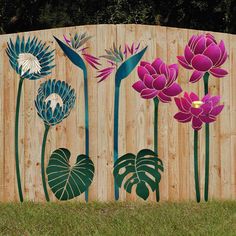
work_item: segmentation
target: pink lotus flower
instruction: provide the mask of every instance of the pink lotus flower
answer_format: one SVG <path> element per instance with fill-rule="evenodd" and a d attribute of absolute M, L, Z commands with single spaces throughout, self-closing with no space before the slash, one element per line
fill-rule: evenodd
<path fill-rule="evenodd" d="M 225 105 L 218 105 L 218 104 L 220 100 L 220 96 L 211 96 L 208 94 L 204 96 L 202 100 L 199 100 L 199 98 L 196 94 L 192 92 L 189 94 L 185 92 L 183 97 L 179 98 L 175 98 L 175 102 L 177 106 L 180 111 L 179 112 L 175 114 L 174 118 L 183 123 L 190 122 L 192 121 L 192 125 L 193 129 L 198 130 L 202 129 L 201 128 L 203 123 L 210 123 L 216 121 L 216 117 L 220 114 L 224 106 Z"/>
<path fill-rule="evenodd" d="M 142 98 L 147 99 L 152 99 L 158 97 L 162 102 L 166 103 L 171 101 L 171 97 L 176 96 L 182 92 L 182 90 L 179 84 L 175 82 L 177 78 L 178 74 L 178 65 L 176 64 L 168 65 L 164 63 L 161 59 L 157 58 L 151 63 L 142 61 L 140 65 L 137 70 L 140 80 L 134 83 L 132 87 L 138 92 L 140 93 Z"/>
<path fill-rule="evenodd" d="M 190 82 L 194 83 L 201 79 L 204 73 L 208 72 L 214 76 L 220 78 L 226 76 L 229 72 L 219 67 L 227 60 L 227 52 L 223 41 L 222 39 L 218 45 L 215 39 L 211 34 L 207 33 L 208 34 L 197 35 L 193 35 L 186 46 L 184 52 L 184 56 L 177 56 L 179 62 L 184 68 L 192 70 L 193 69 L 194 71 L 190 78 Z"/>

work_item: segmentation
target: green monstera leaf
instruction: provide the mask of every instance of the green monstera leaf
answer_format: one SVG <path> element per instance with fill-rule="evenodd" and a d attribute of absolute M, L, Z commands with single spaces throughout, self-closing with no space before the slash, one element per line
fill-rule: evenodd
<path fill-rule="evenodd" d="M 52 191 L 58 200 L 67 200 L 72 199 L 78 196 L 87 190 L 92 182 L 94 175 L 94 165 L 87 155 L 79 155 L 74 166 L 70 166 L 69 161 L 71 155 L 69 149 L 61 148 L 54 151 L 50 157 L 48 165 L 46 171 L 48 178 L 48 183 Z"/>
<path fill-rule="evenodd" d="M 137 155 L 131 154 L 133 153 L 128 153 L 122 156 L 115 162 L 113 174 L 116 182 L 120 188 L 126 176 L 127 177 L 124 184 L 124 189 L 129 193 L 131 193 L 133 186 L 137 185 L 136 190 L 137 195 L 145 200 L 149 197 L 149 190 L 148 185 L 153 192 L 156 190 L 161 179 L 161 175 L 159 171 L 163 171 L 164 170 L 162 161 L 158 157 L 156 153 L 151 150 L 147 149 L 142 149 L 144 150 L 139 151 Z"/>

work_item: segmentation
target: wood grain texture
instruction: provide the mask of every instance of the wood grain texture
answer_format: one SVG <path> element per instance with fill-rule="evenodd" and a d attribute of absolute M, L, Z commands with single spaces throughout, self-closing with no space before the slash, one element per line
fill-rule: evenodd
<path fill-rule="evenodd" d="M 34 102 L 40 84 L 48 79 L 64 80 L 75 88 L 77 95 L 76 105 L 67 119 L 50 129 L 47 142 L 45 162 L 47 163 L 50 155 L 55 149 L 63 147 L 69 149 L 71 153 L 71 163 L 75 162 L 77 156 L 85 152 L 84 105 L 83 82 L 83 72 L 72 64 L 53 39 L 53 34 L 60 39 L 65 35 L 85 32 L 93 36 L 87 44 L 88 52 L 96 56 L 103 55 L 105 49 L 112 47 L 113 43 L 121 45 L 141 42 L 142 47 L 148 44 L 148 49 L 142 60 L 151 61 L 160 56 L 167 64 L 177 63 L 176 55 L 183 55 L 185 45 L 192 34 L 197 34 L 203 31 L 141 25 L 88 25 L 20 33 L 20 36 L 35 36 L 55 49 L 55 66 L 51 75 L 37 81 L 24 81 L 21 101 L 19 139 L 19 148 L 22 184 L 25 200 L 40 202 L 45 201 L 41 179 L 40 166 L 41 147 L 44 130 L 43 122 L 38 116 L 35 109 Z M 210 32 L 216 37 L 217 41 L 224 40 L 229 56 L 223 67 L 229 71 L 229 75 L 225 78 L 219 79 L 210 76 L 209 85 L 209 90 L 212 95 L 220 94 L 225 108 L 216 122 L 210 125 L 210 160 L 209 199 L 236 199 L 236 193 L 236 66 L 236 35 Z M 114 88 L 115 82 L 114 73 L 105 81 L 97 84 L 96 71 L 87 65 L 88 73 L 89 99 L 90 145 L 90 156 L 95 166 L 95 173 L 93 182 L 89 189 L 89 200 L 110 201 L 114 200 L 113 159 L 113 130 Z M 159 135 L 158 139 L 159 147 L 159 157 L 163 160 L 165 168 L 160 185 L 160 201 L 179 201 L 195 199 L 193 160 L 193 131 L 190 124 L 179 124 L 172 116 L 178 111 L 173 101 L 169 104 L 159 103 Z M 0 35 L 0 177 L 0 202 L 18 201 L 18 195 L 16 182 L 14 148 L 14 127 L 16 96 L 18 87 L 19 77 L 11 68 L 5 50 L 9 39 L 16 40 L 16 34 Z M 132 84 L 139 79 L 135 70 L 121 83 L 120 92 L 119 124 L 119 156 L 129 152 L 135 153 L 144 148 L 153 149 L 153 102 L 141 99 L 139 94 L 132 88 Z M 179 65 L 179 75 L 178 80 L 183 90 L 188 92 L 193 91 L 201 97 L 203 96 L 203 79 L 194 84 L 187 83 L 191 73 Z M 203 128 L 199 133 L 199 158 L 201 198 L 204 190 L 205 132 Z M 124 189 L 120 189 L 120 200 L 141 201 L 137 197 L 134 188 L 131 194 L 126 193 Z M 74 200 L 77 201 L 84 201 L 84 193 Z M 48 187 L 51 201 L 56 201 L 56 199 Z M 151 193 L 148 201 L 155 201 L 155 194 Z"/>

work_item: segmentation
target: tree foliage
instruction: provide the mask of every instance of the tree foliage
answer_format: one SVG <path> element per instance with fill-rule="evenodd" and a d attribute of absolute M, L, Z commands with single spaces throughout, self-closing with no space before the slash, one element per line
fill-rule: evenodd
<path fill-rule="evenodd" d="M 190 28 L 225 32 L 236 33 L 236 0 L 147 0 L 66 0 L 68 1 L 56 0 L 0 0 L 0 33 L 7 33 L 33 30 L 74 25 L 111 23 L 115 24 L 122 23 L 131 23 L 154 24 L 177 27 Z"/>

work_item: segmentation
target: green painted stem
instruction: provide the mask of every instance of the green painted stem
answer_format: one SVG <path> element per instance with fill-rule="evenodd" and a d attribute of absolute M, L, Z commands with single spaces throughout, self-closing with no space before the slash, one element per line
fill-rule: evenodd
<path fill-rule="evenodd" d="M 115 164 L 118 159 L 118 140 L 119 116 L 119 103 L 120 85 L 120 81 L 116 80 L 115 89 L 114 106 L 114 136 L 113 141 L 114 139 L 113 147 L 114 149 L 113 160 Z M 114 190 L 115 200 L 119 200 L 119 188 L 116 183 L 114 178 Z"/>
<path fill-rule="evenodd" d="M 204 198 L 206 202 L 208 201 L 209 183 L 209 154 L 210 142 L 209 138 L 210 134 L 209 128 L 209 124 L 205 124 L 205 183 L 204 194 Z M 208 86 L 209 78 L 209 74 L 207 71 L 204 76 L 204 91 L 205 95 L 208 94 Z"/>
<path fill-rule="evenodd" d="M 154 151 L 158 156 L 158 110 L 159 100 L 156 96 L 156 98 L 154 98 Z M 156 201 L 159 202 L 160 200 L 159 183 L 157 184 L 156 195 Z"/>
<path fill-rule="evenodd" d="M 85 113 L 85 153 L 89 158 L 89 119 L 88 96 L 88 87 L 87 74 L 87 70 L 85 66 L 83 70 L 84 78 L 84 95 Z M 85 192 L 85 199 L 87 203 L 88 201 L 89 196 L 88 193 L 88 188 Z"/>
<path fill-rule="evenodd" d="M 22 88 L 23 84 L 24 78 L 20 78 L 20 79 L 18 87 L 17 98 L 16 105 L 15 122 L 15 155 L 16 173 L 17 179 L 18 191 L 19 197 L 21 202 L 23 202 L 23 196 L 21 182 L 20 170 L 19 161 L 19 153 L 18 140 L 19 118 L 20 104 Z"/>
<path fill-rule="evenodd" d="M 45 130 L 42 144 L 41 155 L 41 171 L 43 187 L 46 200 L 49 202 L 50 201 L 49 196 L 47 189 L 45 174 L 45 152 L 46 142 L 48 134 L 50 128 L 51 127 L 45 124 Z"/>
<path fill-rule="evenodd" d="M 195 184 L 196 198 L 197 202 L 200 202 L 200 194 L 199 183 L 198 166 L 198 131 L 196 130 L 194 130 L 194 172 Z"/>

